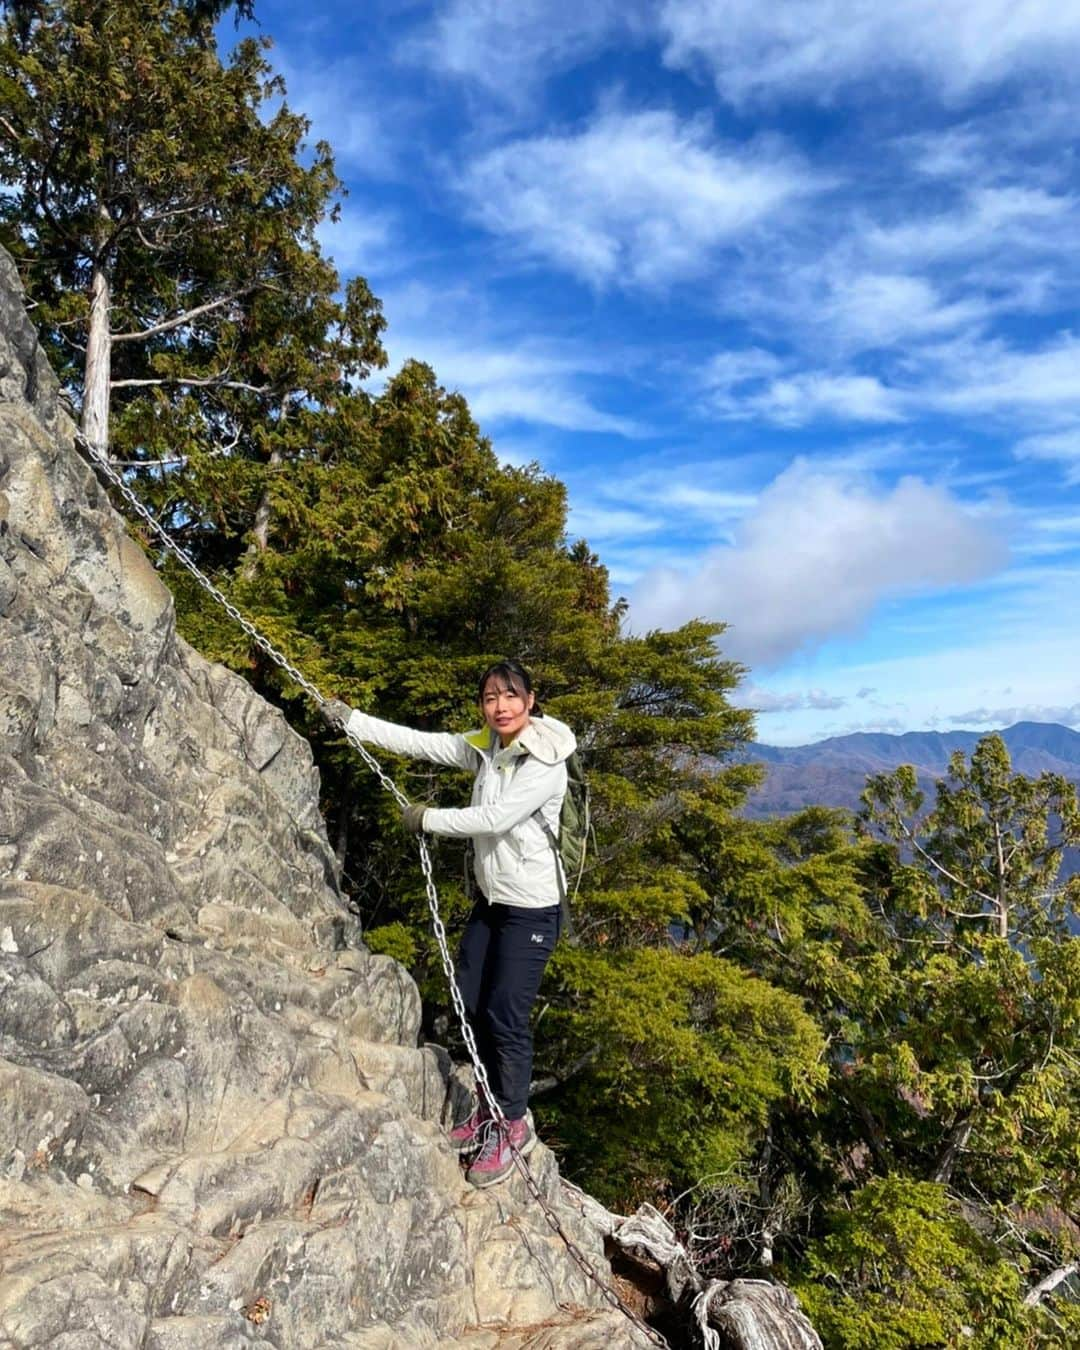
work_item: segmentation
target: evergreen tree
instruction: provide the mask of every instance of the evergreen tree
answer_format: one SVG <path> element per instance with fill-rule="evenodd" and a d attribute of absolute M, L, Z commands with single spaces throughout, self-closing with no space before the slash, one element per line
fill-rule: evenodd
<path fill-rule="evenodd" d="M 83 435 L 100 452 L 177 467 L 199 453 L 217 455 L 228 444 L 266 462 L 279 452 L 275 433 L 330 384 L 353 380 L 381 359 L 378 309 L 363 283 L 353 284 L 342 306 L 333 301 L 338 277 L 318 252 L 313 233 L 340 191 L 328 146 L 320 144 L 303 163 L 307 123 L 280 102 L 285 90 L 266 62 L 264 43 L 244 39 L 222 66 L 211 23 L 233 5 L 172 0 L 22 0 L 4 4 L 0 40 L 0 173 L 16 189 L 0 201 L 0 234 L 21 268 L 43 338 L 80 409 Z M 174 520 L 189 508 L 160 487 Z"/>
<path fill-rule="evenodd" d="M 1061 850 L 1080 841 L 1076 787 L 1054 774 L 1032 779 L 1013 773 L 1002 738 L 990 735 L 967 758 L 957 755 L 928 805 L 910 767 L 869 779 L 859 837 L 851 836 L 838 813 L 815 810 L 785 821 L 736 828 L 704 850 L 712 886 L 726 901 L 711 910 L 710 942 L 783 989 L 801 994 L 828 1044 L 828 1079 L 812 1111 L 780 1109 L 772 1119 L 766 1188 L 788 1179 L 820 1216 L 800 1286 L 831 1346 L 952 1345 L 963 1333 L 982 1345 L 1071 1344 L 1057 1324 L 1077 1328 L 1069 1309 L 1022 1296 L 1075 1261 L 1080 1233 L 1075 1227 L 1080 1099 L 1080 943 L 1072 933 L 1076 880 L 1060 882 Z M 804 1239 L 790 1232 L 781 1252 L 792 1273 L 799 1271 Z M 945 1261 L 945 1279 L 925 1274 L 930 1261 Z"/>

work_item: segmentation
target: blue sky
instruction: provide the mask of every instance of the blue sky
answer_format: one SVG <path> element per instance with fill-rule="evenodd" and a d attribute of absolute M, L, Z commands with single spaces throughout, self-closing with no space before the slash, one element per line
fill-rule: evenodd
<path fill-rule="evenodd" d="M 729 623 L 722 648 L 751 667 L 740 698 L 760 710 L 759 739 L 790 744 L 855 730 L 984 729 L 1028 717 L 1080 725 L 1080 185 L 1075 129 L 1080 123 L 1080 6 L 1046 0 L 591 0 L 466 0 L 296 4 L 257 0 L 257 12 L 294 105 L 333 146 L 350 196 L 323 241 L 345 275 L 362 272 L 385 302 L 392 365 L 418 356 L 464 394 L 501 457 L 538 462 L 569 485 L 572 535 L 588 537 L 629 602 L 632 627 L 671 626 L 697 614 Z"/>

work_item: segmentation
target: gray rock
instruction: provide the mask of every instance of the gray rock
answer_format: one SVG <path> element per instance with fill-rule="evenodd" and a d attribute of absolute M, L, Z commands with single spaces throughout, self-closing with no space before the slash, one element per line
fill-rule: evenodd
<path fill-rule="evenodd" d="M 0 1346 L 12 1350 L 262 1350 L 309 1347 L 442 1346 L 588 1347 L 636 1342 L 587 1285 L 518 1178 L 483 1194 L 470 1189 L 439 1127 L 463 1088 L 444 1051 L 419 1044 L 420 1000 L 412 980 L 390 959 L 368 953 L 338 887 L 337 868 L 318 810 L 318 778 L 307 744 L 238 677 L 207 662 L 176 636 L 172 599 L 77 452 L 55 383 L 23 311 L 11 261 L 0 256 Z M 600 1242 L 562 1202 L 553 1156 L 541 1147 L 533 1156 L 542 1187 L 592 1261 L 604 1267 Z"/>

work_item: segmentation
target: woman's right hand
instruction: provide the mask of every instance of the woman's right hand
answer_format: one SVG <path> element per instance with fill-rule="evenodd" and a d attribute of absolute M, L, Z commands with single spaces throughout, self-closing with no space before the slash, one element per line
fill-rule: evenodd
<path fill-rule="evenodd" d="M 350 706 L 342 700 L 334 699 L 328 699 L 320 707 L 321 716 L 330 727 L 336 730 L 343 730 L 352 713 Z"/>

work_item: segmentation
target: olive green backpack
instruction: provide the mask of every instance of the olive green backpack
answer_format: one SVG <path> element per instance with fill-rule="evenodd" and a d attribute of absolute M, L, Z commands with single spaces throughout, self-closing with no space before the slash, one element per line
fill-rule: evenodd
<path fill-rule="evenodd" d="M 576 750 L 566 759 L 567 785 L 560 812 L 558 835 L 550 828 L 539 809 L 532 816 L 543 830 L 556 854 L 559 864 L 557 868 L 562 916 L 562 935 L 572 941 L 574 933 L 570 902 L 577 894 L 585 866 L 591 829 L 589 786 L 579 754 Z"/>

